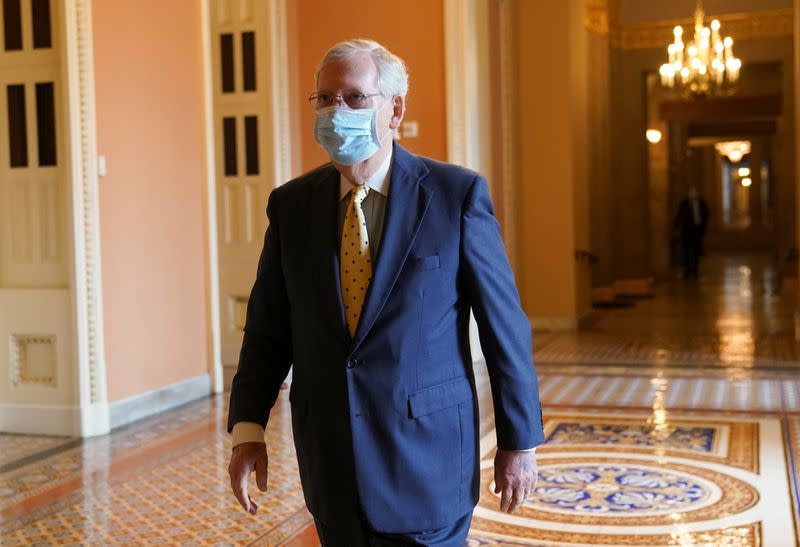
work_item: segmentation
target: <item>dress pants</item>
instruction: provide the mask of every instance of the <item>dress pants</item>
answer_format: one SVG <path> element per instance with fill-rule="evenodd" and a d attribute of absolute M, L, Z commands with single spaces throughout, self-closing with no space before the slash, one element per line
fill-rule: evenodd
<path fill-rule="evenodd" d="M 353 515 L 349 522 L 324 523 L 315 517 L 315 523 L 320 540 L 323 547 L 390 547 L 413 546 L 448 547 L 464 547 L 469 530 L 472 517 L 471 511 L 450 525 L 436 530 L 404 534 L 383 534 L 372 531 L 360 512 Z"/>

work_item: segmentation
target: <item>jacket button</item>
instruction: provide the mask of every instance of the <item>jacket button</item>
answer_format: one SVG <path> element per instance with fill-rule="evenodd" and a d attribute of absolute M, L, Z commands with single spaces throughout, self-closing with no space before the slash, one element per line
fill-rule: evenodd
<path fill-rule="evenodd" d="M 355 362 L 352 360 L 348 359 L 345 363 L 347 368 L 352 368 L 355 366 Z"/>

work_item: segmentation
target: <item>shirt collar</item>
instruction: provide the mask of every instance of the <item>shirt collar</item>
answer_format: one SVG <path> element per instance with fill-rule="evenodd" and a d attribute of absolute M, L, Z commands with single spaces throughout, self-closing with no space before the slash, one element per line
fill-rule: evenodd
<path fill-rule="evenodd" d="M 368 178 L 365 184 L 371 189 L 387 197 L 389 194 L 389 188 L 391 176 L 393 151 L 390 151 L 385 160 L 372 176 Z M 340 201 L 356 186 L 348 180 L 342 175 L 340 175 Z"/>

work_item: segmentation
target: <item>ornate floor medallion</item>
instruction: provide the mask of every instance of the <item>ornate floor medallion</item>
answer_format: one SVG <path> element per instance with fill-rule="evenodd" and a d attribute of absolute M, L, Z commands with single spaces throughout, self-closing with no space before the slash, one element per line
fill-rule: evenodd
<path fill-rule="evenodd" d="M 612 546 L 643 545 L 764 546 L 796 546 L 790 509 L 788 481 L 783 455 L 762 442 L 773 443 L 782 434 L 777 420 L 726 420 L 671 417 L 660 431 L 641 417 L 581 416 L 550 416 L 545 423 L 547 442 L 538 451 L 540 478 L 535 495 L 513 516 L 498 511 L 499 500 L 494 491 L 493 474 L 494 438 L 488 434 L 482 445 L 481 499 L 473 523 L 474 544 L 561 546 L 600 545 Z"/>

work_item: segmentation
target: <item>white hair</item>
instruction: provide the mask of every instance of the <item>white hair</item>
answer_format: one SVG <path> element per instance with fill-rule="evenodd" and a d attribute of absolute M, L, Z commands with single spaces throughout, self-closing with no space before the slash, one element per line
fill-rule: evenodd
<path fill-rule="evenodd" d="M 338 43 L 327 51 L 318 65 L 315 75 L 315 80 L 318 85 L 320 71 L 329 63 L 349 58 L 359 53 L 367 52 L 371 55 L 378 71 L 378 85 L 380 93 L 387 98 L 398 96 L 405 98 L 408 91 L 408 74 L 404 61 L 380 44 L 372 40 L 364 39 L 353 39 Z"/>

